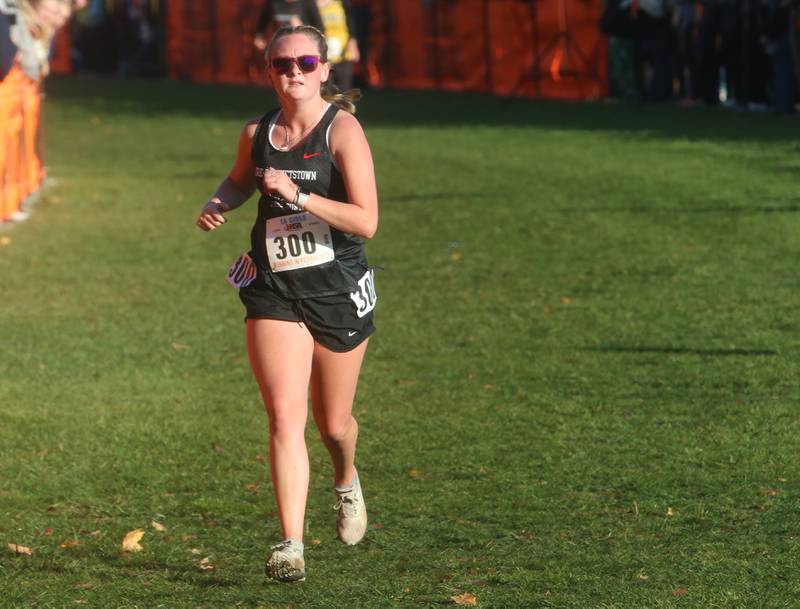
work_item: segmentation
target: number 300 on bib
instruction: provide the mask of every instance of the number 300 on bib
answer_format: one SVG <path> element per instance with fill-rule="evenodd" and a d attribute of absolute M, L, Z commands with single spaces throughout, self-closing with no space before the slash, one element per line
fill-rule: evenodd
<path fill-rule="evenodd" d="M 319 265 L 334 259 L 333 244 L 329 224 L 307 212 L 267 219 L 266 242 L 267 254 L 271 270 L 275 273 Z"/>

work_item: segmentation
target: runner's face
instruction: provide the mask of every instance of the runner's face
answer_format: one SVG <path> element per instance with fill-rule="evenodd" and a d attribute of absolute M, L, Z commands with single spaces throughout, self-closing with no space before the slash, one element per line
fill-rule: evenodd
<path fill-rule="evenodd" d="M 319 50 L 315 41 L 310 37 L 303 34 L 293 34 L 279 39 L 273 46 L 270 53 L 268 68 L 273 85 L 281 98 L 288 98 L 298 100 L 311 98 L 320 94 L 321 83 L 328 79 L 329 69 L 328 64 L 320 62 L 314 71 L 304 73 L 299 67 L 296 61 L 292 61 L 289 70 L 284 74 L 280 74 L 272 68 L 271 63 L 272 58 L 297 58 L 308 55 L 319 56 Z"/>

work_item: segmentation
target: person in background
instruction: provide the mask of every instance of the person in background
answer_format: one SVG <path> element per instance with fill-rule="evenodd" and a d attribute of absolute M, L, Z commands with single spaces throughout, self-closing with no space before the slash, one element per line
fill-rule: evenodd
<path fill-rule="evenodd" d="M 796 91 L 794 57 L 792 46 L 792 29 L 795 25 L 791 0 L 769 0 L 767 18 L 764 30 L 764 41 L 771 64 L 771 76 L 769 85 L 771 108 L 775 112 L 783 114 L 790 114 L 794 113 Z"/>
<path fill-rule="evenodd" d="M 316 5 L 316 0 L 266 0 L 257 21 L 253 42 L 256 49 L 262 52 L 267 49 L 268 33 L 283 26 L 291 26 L 295 27 L 303 24 L 312 26 L 322 31 L 322 23 Z"/>
<path fill-rule="evenodd" d="M 271 548 L 265 567 L 267 576 L 280 582 L 305 579 L 304 517 L 309 481 L 309 461 L 305 440 L 309 387 L 314 419 L 333 466 L 333 485 L 337 499 L 339 539 L 350 546 L 359 542 L 366 532 L 367 514 L 358 473 L 354 465 L 359 428 L 352 411 L 361 366 L 374 325 L 372 319 L 377 298 L 374 288 L 374 273 L 367 262 L 362 241 L 375 235 L 378 223 L 377 190 L 371 151 L 361 126 L 354 116 L 354 91 L 342 94 L 330 89 L 326 38 L 315 28 L 306 25 L 278 29 L 267 49 L 268 70 L 281 106 L 244 125 L 233 169 L 201 211 L 196 224 L 204 231 L 215 230 L 226 223 L 225 213 L 241 206 L 258 189 L 261 193 L 249 251 L 241 256 L 229 270 L 229 280 L 238 290 L 246 311 L 247 350 L 269 419 L 270 467 L 283 540 Z"/>
<path fill-rule="evenodd" d="M 20 3 L 19 18 L 16 25 L 12 28 L 11 39 L 18 48 L 20 65 L 23 71 L 31 80 L 38 81 L 49 74 L 49 65 L 48 61 L 52 40 L 57 30 L 67 22 L 72 12 L 72 0 L 24 0 Z"/>
<path fill-rule="evenodd" d="M 316 0 L 316 4 L 322 24 L 322 30 L 328 42 L 328 59 L 332 65 L 332 71 L 333 83 L 342 91 L 350 90 L 353 85 L 353 64 L 360 61 L 360 52 L 358 42 L 355 36 L 356 26 L 350 0 Z"/>
<path fill-rule="evenodd" d="M 18 50 L 11 37 L 11 30 L 15 23 L 16 15 L 9 12 L 7 13 L 0 9 L 0 83 L 12 69 L 17 56 Z"/>

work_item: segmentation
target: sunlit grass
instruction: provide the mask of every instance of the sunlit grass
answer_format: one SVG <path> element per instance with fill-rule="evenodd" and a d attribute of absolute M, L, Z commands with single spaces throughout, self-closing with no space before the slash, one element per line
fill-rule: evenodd
<path fill-rule="evenodd" d="M 352 549 L 336 542 L 328 460 L 310 424 L 312 479 L 307 518 L 307 582 L 289 586 L 267 585 L 262 576 L 263 557 L 278 533 L 266 461 L 266 422 L 245 355 L 241 304 L 225 281 L 227 266 L 247 245 L 255 199 L 212 235 L 194 228 L 195 213 L 230 167 L 241 125 L 273 104 L 264 90 L 169 83 L 131 83 L 64 79 L 51 81 L 46 115 L 47 163 L 55 180 L 27 223 L 0 229 L 10 240 L 0 254 L 0 607 L 440 607 L 466 591 L 483 607 L 636 608 L 677 607 L 794 607 L 800 591 L 798 312 L 800 211 L 797 121 L 774 117 L 624 105 L 540 103 L 465 95 L 368 91 L 359 114 L 374 150 L 381 197 L 381 227 L 367 252 L 378 273 L 377 333 L 370 346 L 355 409 L 362 428 L 358 460 L 372 523 L 366 542 Z M 140 553 L 122 553 L 122 538 L 137 527 L 145 530 Z M 30 547 L 33 555 L 13 555 L 6 544 Z"/>

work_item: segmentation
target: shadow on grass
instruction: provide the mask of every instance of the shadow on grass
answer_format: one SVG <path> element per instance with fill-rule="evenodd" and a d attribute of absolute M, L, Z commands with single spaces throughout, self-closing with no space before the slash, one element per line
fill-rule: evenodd
<path fill-rule="evenodd" d="M 732 216 L 745 215 L 791 214 L 800 213 L 800 204 L 795 205 L 757 206 L 748 207 L 742 206 L 718 207 L 666 207 L 657 205 L 651 206 L 619 207 L 599 206 L 575 207 L 563 208 L 558 211 L 566 215 L 593 213 L 653 214 L 669 214 L 728 215 Z"/>
<path fill-rule="evenodd" d="M 716 108 L 681 109 L 671 105 L 647 105 L 617 102 L 576 102 L 502 98 L 480 93 L 368 90 L 359 107 L 359 117 L 367 127 L 472 127 L 483 126 L 532 127 L 551 130 L 614 132 L 637 137 L 669 139 L 779 142 L 791 144 L 800 151 L 800 121 L 797 117 L 766 114 L 736 113 Z M 274 93 L 266 87 L 200 84 L 174 81 L 124 81 L 84 76 L 53 76 L 47 82 L 49 98 L 74 104 L 87 111 L 107 115 L 183 115 L 242 121 L 260 114 L 276 105 Z"/>
<path fill-rule="evenodd" d="M 591 352 L 607 353 L 662 354 L 691 355 L 709 357 L 752 356 L 779 356 L 779 351 L 768 349 L 742 349 L 738 348 L 724 349 L 708 349 L 698 348 L 676 347 L 636 346 L 623 346 L 609 345 L 607 346 L 585 347 L 580 350 Z"/>
<path fill-rule="evenodd" d="M 178 565 L 161 560 L 147 559 L 127 562 L 115 555 L 106 555 L 102 559 L 106 566 L 115 571 L 118 576 L 131 578 L 144 577 L 155 575 L 161 576 L 171 581 L 187 584 L 201 588 L 208 588 L 223 587 L 230 588 L 243 586 L 244 582 L 240 578 L 224 575 L 215 570 L 203 570 L 196 566 L 189 564 Z"/>

